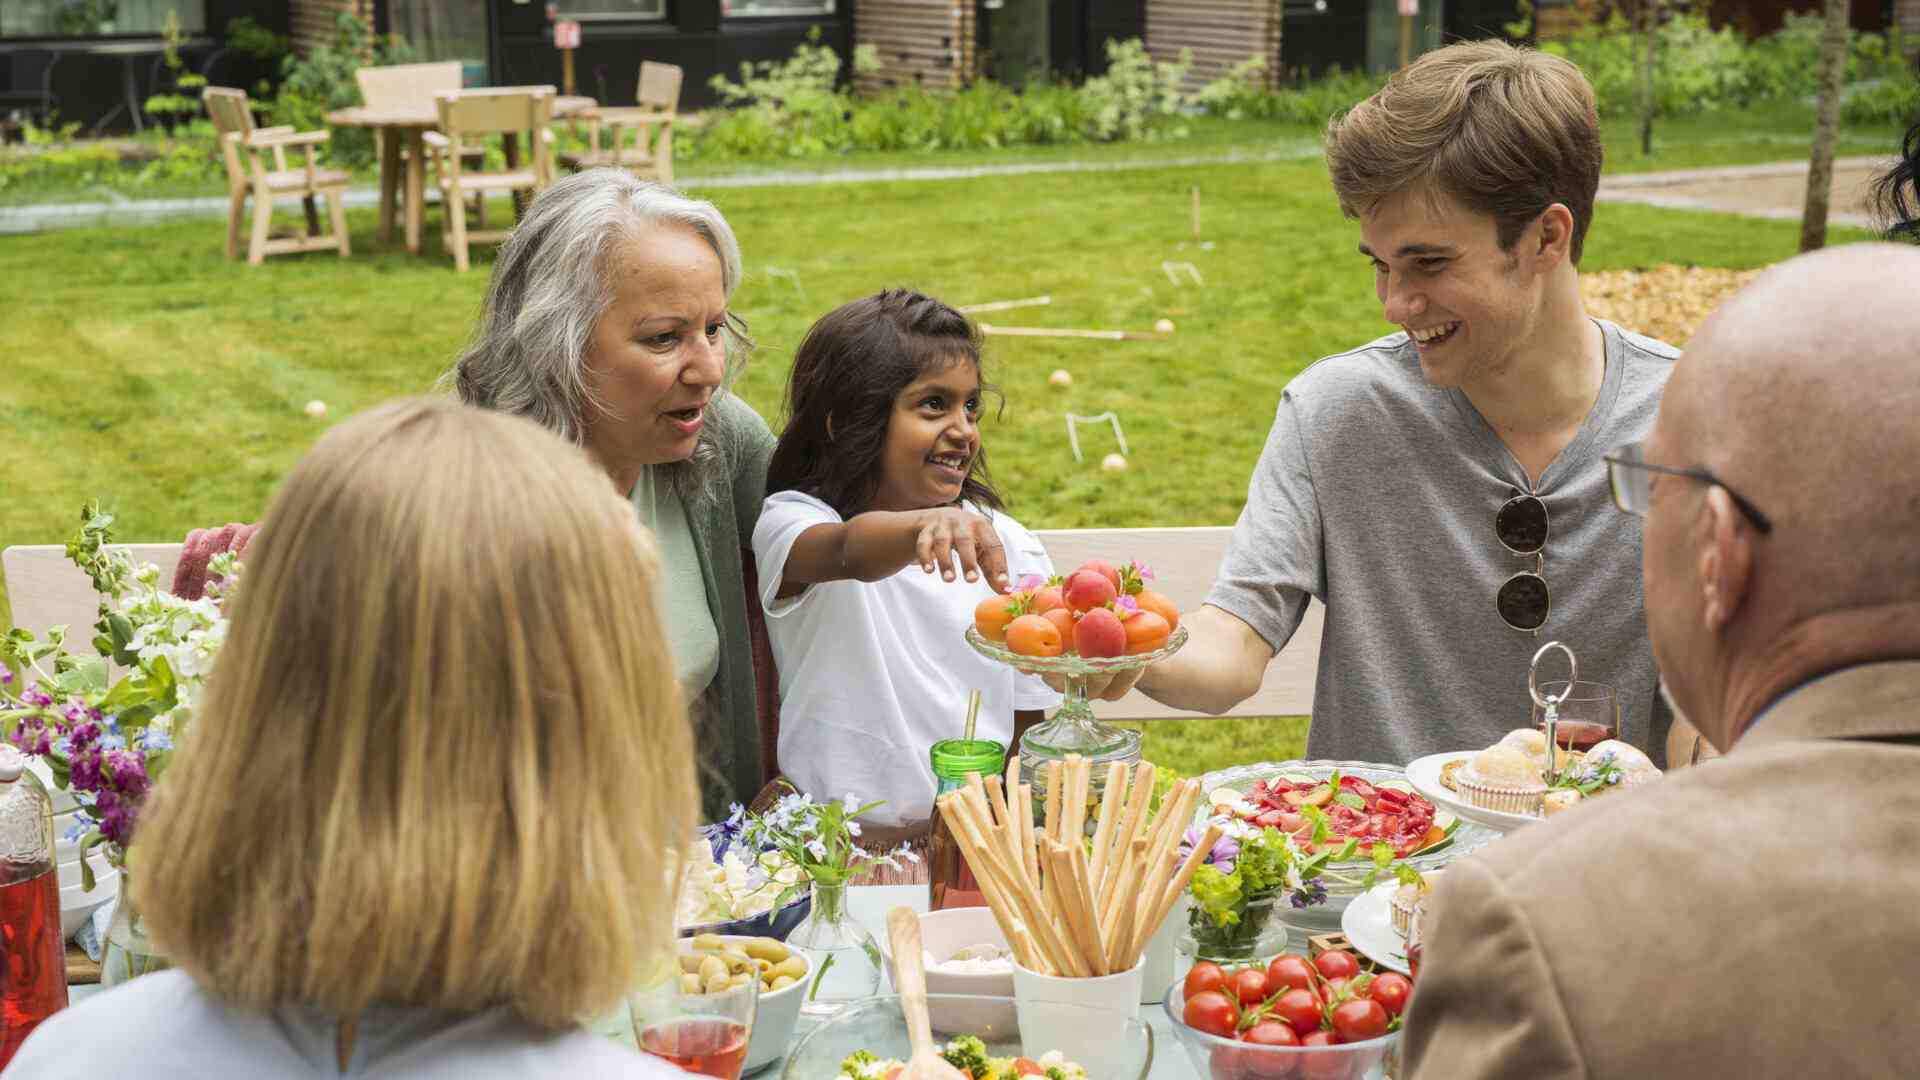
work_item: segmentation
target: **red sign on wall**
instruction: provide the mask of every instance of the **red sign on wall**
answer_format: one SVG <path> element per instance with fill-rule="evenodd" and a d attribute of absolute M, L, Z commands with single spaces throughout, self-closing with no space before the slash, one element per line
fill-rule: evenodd
<path fill-rule="evenodd" d="M 554 24 L 554 42 L 556 47 L 562 49 L 576 49 L 580 47 L 581 37 L 581 27 L 578 21 L 559 21 Z"/>

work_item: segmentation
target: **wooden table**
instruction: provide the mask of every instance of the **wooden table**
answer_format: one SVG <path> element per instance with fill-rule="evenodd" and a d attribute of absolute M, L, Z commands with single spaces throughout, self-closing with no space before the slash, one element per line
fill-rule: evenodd
<path fill-rule="evenodd" d="M 399 185 L 405 184 L 407 210 L 405 223 L 407 251 L 419 254 L 424 192 L 425 133 L 439 128 L 437 107 L 430 102 L 420 107 L 374 109 L 363 105 L 331 111 L 325 117 L 331 126 L 368 128 L 381 132 L 380 193 L 380 236 L 383 243 L 391 242 Z M 598 107 L 594 99 L 576 96 L 558 96 L 553 99 L 552 116 L 557 119 L 579 115 Z M 517 164 L 517 138 L 509 133 L 505 143 L 510 166 Z M 404 179 L 401 174 L 401 145 L 408 148 Z"/>

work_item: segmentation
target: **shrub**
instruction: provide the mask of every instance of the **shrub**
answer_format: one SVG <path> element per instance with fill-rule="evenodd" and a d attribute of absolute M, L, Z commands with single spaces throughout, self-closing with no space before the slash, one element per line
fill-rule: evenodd
<path fill-rule="evenodd" d="M 273 124 L 290 125 L 301 131 L 326 129 L 325 115 L 330 111 L 362 103 L 354 73 L 361 66 L 406 63 L 415 59 L 415 52 L 400 36 L 377 37 L 365 21 L 344 12 L 337 19 L 334 39 L 301 55 L 288 55 L 283 62 L 283 79 L 277 95 L 266 108 Z M 337 163 L 368 164 L 374 159 L 372 134 L 368 129 L 338 128 L 328 144 L 328 156 Z"/>

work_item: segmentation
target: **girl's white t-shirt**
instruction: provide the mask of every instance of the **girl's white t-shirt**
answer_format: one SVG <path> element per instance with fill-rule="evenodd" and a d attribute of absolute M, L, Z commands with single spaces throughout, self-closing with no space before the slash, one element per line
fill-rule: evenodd
<path fill-rule="evenodd" d="M 781 712 L 777 752 L 780 771 L 801 790 L 822 801 L 853 793 L 863 801 L 885 801 L 862 819 L 886 826 L 928 821 L 936 788 L 928 754 L 933 742 L 962 736 L 970 691 L 983 692 L 975 737 L 1008 743 L 1016 710 L 1050 710 L 1062 700 L 1042 680 L 979 656 L 963 639 L 978 603 L 993 594 L 986 582 L 952 581 L 924 572 L 916 562 L 878 583 L 848 580 L 812 585 L 794 599 L 775 600 L 793 542 L 810 527 L 845 521 L 831 506 L 807 494 L 787 490 L 767 498 L 752 540 L 767 627 L 780 682 Z M 1053 573 L 1051 561 L 1036 536 L 1004 513 L 991 513 L 990 518 L 1005 550 L 1011 579 Z"/>

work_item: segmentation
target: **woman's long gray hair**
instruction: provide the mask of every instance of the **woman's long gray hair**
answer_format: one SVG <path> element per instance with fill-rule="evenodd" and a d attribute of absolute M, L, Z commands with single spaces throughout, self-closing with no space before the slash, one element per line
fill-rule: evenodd
<path fill-rule="evenodd" d="M 526 416 L 573 443 L 582 444 L 589 410 L 606 410 L 587 388 L 587 352 L 594 326 L 614 300 L 608 262 L 621 241 L 636 235 L 644 226 L 666 223 L 690 227 L 710 245 L 720 260 L 723 290 L 729 302 L 743 275 L 739 248 L 731 228 L 715 206 L 612 168 L 593 168 L 557 182 L 540 194 L 499 252 L 475 337 L 443 381 L 467 404 Z M 712 424 L 707 425 L 690 460 L 665 466 L 660 474 L 682 498 L 693 502 L 706 488 L 702 474 L 716 456 Z M 731 386 L 752 347 L 743 323 L 730 313 L 726 330 L 728 364 L 722 392 Z"/>

